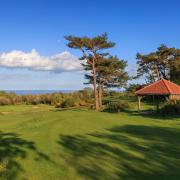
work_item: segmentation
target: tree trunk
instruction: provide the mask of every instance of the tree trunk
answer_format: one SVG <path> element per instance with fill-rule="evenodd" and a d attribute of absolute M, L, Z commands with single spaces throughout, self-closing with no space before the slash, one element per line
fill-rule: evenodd
<path fill-rule="evenodd" d="M 95 104 L 95 110 L 98 111 L 99 111 L 99 105 L 98 98 L 99 100 L 98 95 L 98 94 L 96 86 L 96 72 L 95 61 L 93 58 L 93 65 L 92 63 L 93 73 L 93 84 L 94 90 Z"/>
<path fill-rule="evenodd" d="M 102 85 L 100 83 L 98 87 L 98 91 L 99 103 L 99 107 L 101 110 L 102 106 Z"/>
<path fill-rule="evenodd" d="M 139 96 L 137 96 L 138 102 L 138 112 L 140 112 L 141 108 L 141 97 Z"/>
<path fill-rule="evenodd" d="M 159 81 L 161 79 L 159 70 L 157 66 L 158 65 L 155 65 L 156 73 Z"/>

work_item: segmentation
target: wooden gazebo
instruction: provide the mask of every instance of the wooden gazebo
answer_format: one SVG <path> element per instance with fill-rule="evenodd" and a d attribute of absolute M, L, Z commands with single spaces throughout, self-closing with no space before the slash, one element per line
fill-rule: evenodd
<path fill-rule="evenodd" d="M 135 92 L 138 98 L 138 111 L 140 111 L 141 107 L 140 101 L 141 103 L 141 98 L 144 96 L 152 96 L 156 97 L 157 101 L 157 111 L 159 108 L 159 97 L 161 96 L 165 96 L 169 98 L 169 99 L 174 101 L 175 103 L 178 100 L 180 100 L 180 86 L 167 80 L 163 79 L 157 81 L 156 82 L 146 86 L 143 88 Z"/>

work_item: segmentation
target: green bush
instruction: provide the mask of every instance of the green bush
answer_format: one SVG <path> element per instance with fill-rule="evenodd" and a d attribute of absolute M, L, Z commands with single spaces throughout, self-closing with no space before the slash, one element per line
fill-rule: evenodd
<path fill-rule="evenodd" d="M 69 98 L 65 100 L 61 103 L 61 108 L 63 108 L 74 107 L 75 105 L 75 101 L 73 100 L 75 99 Z"/>
<path fill-rule="evenodd" d="M 160 113 L 163 115 L 180 115 L 180 104 L 169 104 L 165 106 L 160 110 Z"/>
<path fill-rule="evenodd" d="M 106 105 L 111 102 L 110 101 L 109 99 L 103 99 L 102 102 L 103 105 Z"/>
<path fill-rule="evenodd" d="M 106 106 L 105 110 L 109 112 L 120 112 L 125 110 L 130 107 L 128 106 L 130 105 L 126 102 L 123 102 L 119 101 L 117 102 L 110 102 L 106 104 Z"/>

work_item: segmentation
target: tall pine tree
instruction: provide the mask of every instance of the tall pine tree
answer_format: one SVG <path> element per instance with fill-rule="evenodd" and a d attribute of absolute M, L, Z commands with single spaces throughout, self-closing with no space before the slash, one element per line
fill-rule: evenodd
<path fill-rule="evenodd" d="M 64 37 L 68 42 L 67 46 L 71 48 L 77 49 L 81 51 L 83 56 L 79 59 L 85 61 L 84 63 L 90 66 L 91 68 L 92 82 L 94 91 L 95 103 L 95 109 L 98 111 L 100 109 L 99 104 L 99 98 L 97 88 L 97 65 L 100 58 L 101 60 L 101 57 L 105 57 L 109 53 L 105 53 L 104 50 L 110 48 L 111 48 L 116 44 L 110 41 L 109 41 L 106 33 L 103 34 L 95 37 L 89 38 L 91 37 L 84 37 L 70 36 L 72 35 Z"/>

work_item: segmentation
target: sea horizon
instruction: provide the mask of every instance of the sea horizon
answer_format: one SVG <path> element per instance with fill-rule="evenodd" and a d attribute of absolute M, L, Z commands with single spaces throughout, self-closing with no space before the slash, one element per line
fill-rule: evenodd
<path fill-rule="evenodd" d="M 79 90 L 0 90 L 3 91 L 10 93 L 16 93 L 17 95 L 30 94 L 44 94 L 59 93 L 71 93 Z"/>

